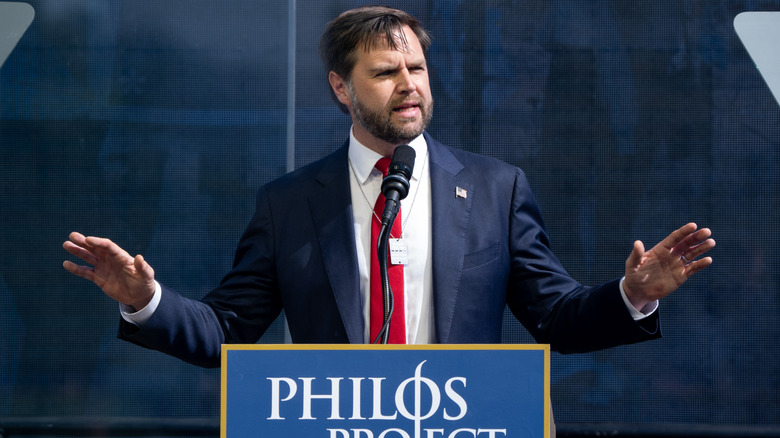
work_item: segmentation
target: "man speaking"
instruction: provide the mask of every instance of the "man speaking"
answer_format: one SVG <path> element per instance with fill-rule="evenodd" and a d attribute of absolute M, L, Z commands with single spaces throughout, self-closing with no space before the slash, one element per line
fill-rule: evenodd
<path fill-rule="evenodd" d="M 715 246 L 709 231 L 687 223 L 648 251 L 639 240 L 626 260 L 624 277 L 596 286 L 583 286 L 568 275 L 552 252 L 536 202 L 522 170 L 502 162 L 442 145 L 425 132 L 434 112 L 425 53 L 432 41 L 417 20 L 401 10 L 372 6 L 346 11 L 329 24 L 319 45 L 334 100 L 353 120 L 348 140 L 335 153 L 267 184 L 258 192 L 256 211 L 239 242 L 233 266 L 218 286 L 199 301 L 188 299 L 154 280 L 154 271 L 141 255 L 131 256 L 108 239 L 72 233 L 63 248 L 89 265 L 63 262 L 66 270 L 90 280 L 122 305 L 119 337 L 202 366 L 220 366 L 220 346 L 225 343 L 255 343 L 284 309 L 293 343 L 373 343 L 383 328 L 383 291 L 392 290 L 393 309 L 386 340 L 399 343 L 500 343 L 502 316 L 506 305 L 539 343 L 549 343 L 556 352 L 586 352 L 659 337 L 658 300 L 673 292 L 692 275 L 713 263 L 710 257 L 700 257 Z M 388 232 L 390 259 L 375 256 L 384 200 L 380 190 L 392 156 L 400 145 L 408 145 L 415 157 L 407 175 L 408 191 Z M 382 286 L 379 263 L 386 264 L 388 288 Z"/>

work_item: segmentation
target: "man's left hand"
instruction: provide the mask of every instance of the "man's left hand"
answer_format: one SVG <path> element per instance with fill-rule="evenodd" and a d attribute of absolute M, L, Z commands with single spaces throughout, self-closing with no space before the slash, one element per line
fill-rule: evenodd
<path fill-rule="evenodd" d="M 714 239 L 710 238 L 711 232 L 708 228 L 699 229 L 695 223 L 690 223 L 673 232 L 649 251 L 645 251 L 644 244 L 638 240 L 634 243 L 633 250 L 626 262 L 625 279 L 623 287 L 627 297 L 634 307 L 641 310 L 648 304 L 672 293 L 691 276 L 712 264 L 712 257 L 706 257 L 698 258 L 716 246 Z"/>

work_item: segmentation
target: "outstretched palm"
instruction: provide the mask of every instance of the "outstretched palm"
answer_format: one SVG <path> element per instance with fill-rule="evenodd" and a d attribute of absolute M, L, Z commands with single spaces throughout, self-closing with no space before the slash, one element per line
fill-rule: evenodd
<path fill-rule="evenodd" d="M 667 296 L 675 290 L 694 274 L 712 264 L 712 259 L 708 257 L 696 259 L 715 246 L 715 241 L 710 238 L 711 233 L 709 229 L 705 228 L 698 230 L 696 224 L 690 223 L 672 233 L 646 253 L 642 241 L 636 241 L 631 254 L 626 262 L 624 289 L 627 296 L 634 306 L 640 309 L 648 303 Z"/>
<path fill-rule="evenodd" d="M 146 305 L 154 293 L 155 287 L 153 270 L 140 255 L 133 257 L 109 239 L 94 237 L 86 237 L 74 231 L 70 236 L 70 240 L 62 244 L 66 251 L 83 260 L 91 266 L 79 265 L 69 261 L 63 263 L 64 268 L 70 272 L 93 282 L 99 287 L 110 297 L 122 303 L 138 309 Z"/>

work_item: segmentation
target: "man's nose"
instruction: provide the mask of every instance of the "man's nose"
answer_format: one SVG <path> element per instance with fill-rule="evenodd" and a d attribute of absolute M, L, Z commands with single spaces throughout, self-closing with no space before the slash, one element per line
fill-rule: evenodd
<path fill-rule="evenodd" d="M 397 86 L 398 92 L 406 94 L 416 91 L 416 84 L 412 76 L 407 69 L 401 69 Z"/>

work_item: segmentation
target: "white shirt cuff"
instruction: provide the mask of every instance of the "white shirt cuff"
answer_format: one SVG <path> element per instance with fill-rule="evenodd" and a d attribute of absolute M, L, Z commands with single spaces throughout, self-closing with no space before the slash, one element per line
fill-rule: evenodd
<path fill-rule="evenodd" d="M 121 303 L 119 305 L 122 318 L 126 321 L 137 326 L 141 327 L 149 320 L 156 310 L 160 302 L 162 292 L 160 284 L 155 280 L 155 292 L 150 302 L 143 308 L 136 311 L 131 307 Z"/>
<path fill-rule="evenodd" d="M 624 280 L 625 282 L 625 276 L 620 280 L 619 287 L 622 298 L 632 317 L 636 321 L 643 319 L 651 315 L 658 309 L 659 305 L 657 300 L 649 303 L 641 309 L 636 309 L 631 303 L 628 299 L 624 290 L 623 285 Z"/>

